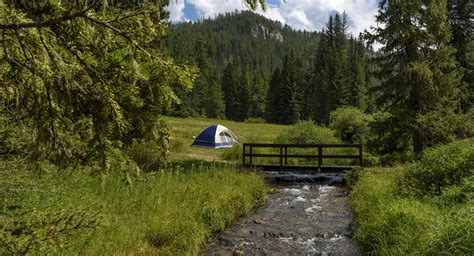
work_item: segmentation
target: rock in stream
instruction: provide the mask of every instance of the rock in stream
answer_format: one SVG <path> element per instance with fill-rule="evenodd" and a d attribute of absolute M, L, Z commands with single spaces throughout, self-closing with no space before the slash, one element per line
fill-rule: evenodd
<path fill-rule="evenodd" d="M 267 203 L 250 215 L 239 220 L 216 237 L 203 253 L 205 255 L 360 255 L 361 251 L 357 245 L 351 238 L 349 226 L 352 216 L 347 200 L 347 189 L 336 185 L 341 183 L 344 177 L 339 174 L 319 174 L 315 175 L 307 174 L 300 175 L 296 174 L 271 173 L 266 173 L 266 177 L 275 182 L 278 193 L 269 196 Z"/>

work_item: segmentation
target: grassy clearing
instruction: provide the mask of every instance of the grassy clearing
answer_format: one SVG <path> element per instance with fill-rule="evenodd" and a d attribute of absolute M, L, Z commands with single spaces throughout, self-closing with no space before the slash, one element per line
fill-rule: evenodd
<path fill-rule="evenodd" d="M 170 126 L 172 130 L 172 142 L 170 155 L 171 161 L 193 161 L 197 159 L 204 161 L 218 161 L 234 159 L 239 159 L 241 148 L 212 150 L 204 148 L 194 147 L 189 147 L 194 140 L 193 136 L 197 136 L 202 131 L 209 126 L 217 123 L 225 126 L 234 132 L 239 138 L 242 143 L 270 143 L 274 141 L 278 134 L 286 130 L 290 126 L 277 125 L 261 123 L 253 123 L 249 122 L 245 123 L 226 120 L 221 120 L 205 118 L 188 118 L 164 117 L 164 119 Z"/>
<path fill-rule="evenodd" d="M 221 124 L 227 127 L 237 134 L 242 143 L 265 143 L 320 144 L 343 143 L 336 137 L 333 130 L 316 126 L 311 122 L 302 122 L 294 126 L 288 126 L 260 123 L 240 122 L 203 118 L 187 118 L 165 117 L 165 119 L 172 129 L 172 142 L 170 155 L 171 161 L 177 162 L 191 166 L 197 164 L 197 160 L 210 162 L 226 160 L 232 162 L 242 161 L 242 147 L 238 146 L 228 149 L 213 150 L 209 149 L 190 146 L 194 140 L 192 136 L 197 136 L 200 132 L 210 125 L 217 123 Z M 324 164 L 353 165 L 357 164 L 357 160 L 337 159 L 326 159 Z M 357 154 L 358 150 L 348 149 L 324 149 L 323 154 Z M 289 164 L 302 165 L 317 164 L 317 159 L 289 159 Z M 287 154 L 317 154 L 317 150 L 297 149 L 289 149 Z M 279 159 L 261 158 L 256 158 L 253 163 L 271 163 L 275 164 L 279 163 Z M 279 149 L 263 149 L 254 149 L 254 153 L 262 153 L 279 154 Z"/>
<path fill-rule="evenodd" d="M 112 174 L 100 183 L 97 178 L 87 174 L 85 170 L 71 174 L 44 174 L 40 178 L 25 170 L 17 170 L 13 176 L 4 164 L 2 170 L 0 201 L 0 254 L 5 255 L 26 252 L 35 254 L 50 253 L 98 255 L 133 254 L 172 254 L 193 255 L 198 253 L 201 247 L 211 235 L 221 230 L 236 218 L 245 214 L 265 200 L 265 186 L 261 177 L 253 173 L 244 173 L 237 171 L 231 166 L 213 166 L 201 167 L 189 170 L 170 170 L 143 177 L 139 180 L 133 179 L 132 185 L 126 185 L 123 176 Z"/>
<path fill-rule="evenodd" d="M 459 141 L 426 151 L 423 159 L 409 166 L 394 168 L 381 168 L 355 171 L 350 174 L 350 181 L 354 183 L 350 197 L 355 215 L 355 237 L 364 248 L 366 253 L 371 253 L 383 255 L 474 255 L 474 198 L 474 142 L 470 141 Z"/>

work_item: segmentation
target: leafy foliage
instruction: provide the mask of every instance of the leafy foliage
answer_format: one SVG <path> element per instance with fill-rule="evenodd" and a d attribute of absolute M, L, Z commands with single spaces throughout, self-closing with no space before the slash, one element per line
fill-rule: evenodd
<path fill-rule="evenodd" d="M 18 219 L 9 216 L 6 218 L 0 217 L 2 224 L 0 227 L 0 253 L 7 255 L 23 255 L 34 251 L 38 253 L 48 253 L 57 248 L 61 248 L 67 246 L 71 239 L 81 233 L 94 231 L 100 225 L 100 219 L 97 213 L 91 213 L 87 211 L 76 209 L 65 209 L 58 212 L 23 213 L 22 218 Z"/>
<path fill-rule="evenodd" d="M 300 121 L 289 129 L 284 131 L 278 135 L 275 139 L 275 143 L 305 144 L 332 144 L 340 142 L 336 137 L 334 132 L 330 129 L 322 127 L 316 125 L 311 121 Z"/>
<path fill-rule="evenodd" d="M 344 142 L 352 144 L 357 143 L 361 144 L 365 144 L 367 140 L 370 135 L 369 125 L 372 120 L 371 116 L 365 114 L 360 110 L 356 108 L 352 107 L 348 107 L 344 108 L 339 108 L 334 111 L 330 113 L 330 119 L 329 128 L 333 129 L 336 133 L 336 136 L 340 138 Z"/>
<path fill-rule="evenodd" d="M 11 129 L 21 129 L 26 126 L 32 127 L 34 148 L 31 157 L 35 159 L 49 158 L 58 163 L 64 163 L 100 159 L 103 163 L 111 147 L 143 138 L 160 114 L 178 100 L 171 87 L 172 84 L 179 84 L 187 88 L 191 86 L 194 72 L 191 68 L 177 65 L 154 47 L 165 34 L 167 13 L 164 9 L 165 1 L 115 3 L 82 1 L 68 2 L 49 1 L 39 6 L 21 1 L 9 1 L 0 3 L 0 28 L 2 32 L 1 49 L 0 95 L 1 105 L 0 116 Z"/>
<path fill-rule="evenodd" d="M 418 195 L 440 195 L 444 189 L 448 187 L 462 184 L 464 179 L 468 179 L 474 177 L 474 139 L 467 139 L 469 140 L 459 141 L 427 150 L 423 158 L 419 161 L 409 166 L 404 174 L 399 181 L 399 187 L 408 192 L 413 192 Z"/>

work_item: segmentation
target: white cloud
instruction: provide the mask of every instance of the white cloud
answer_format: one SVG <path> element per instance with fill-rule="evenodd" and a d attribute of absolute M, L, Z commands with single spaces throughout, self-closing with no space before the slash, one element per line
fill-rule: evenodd
<path fill-rule="evenodd" d="M 325 25 L 329 16 L 335 12 L 346 12 L 350 20 L 349 29 L 354 35 L 357 35 L 375 24 L 375 16 L 377 12 L 377 6 L 378 0 L 289 0 L 285 1 L 279 0 L 278 4 L 270 4 L 268 9 L 265 13 L 260 10 L 257 12 L 268 18 L 282 22 L 297 29 L 315 31 L 321 30 Z M 248 9 L 242 0 L 171 0 L 171 4 L 169 8 L 171 12 L 171 18 L 173 22 L 181 21 L 185 20 L 184 9 L 184 5 L 190 5 L 194 7 L 200 17 L 206 18 L 215 16 L 222 13 Z"/>
<path fill-rule="evenodd" d="M 168 4 L 167 9 L 170 13 L 170 20 L 173 22 L 181 22 L 186 20 L 184 12 L 185 4 L 185 2 L 183 1 L 177 1 L 171 0 L 169 6 Z"/>
<path fill-rule="evenodd" d="M 260 9 L 257 12 L 261 15 L 266 17 L 269 19 L 278 21 L 285 24 L 286 22 L 286 20 L 283 16 L 278 6 L 270 5 L 268 5 L 268 7 L 266 11 L 265 12 Z"/>
<path fill-rule="evenodd" d="M 242 10 L 246 9 L 246 7 L 243 2 L 244 1 L 238 0 L 186 0 L 186 3 L 194 6 L 198 12 L 199 16 L 206 18 L 215 16 L 222 13 L 228 12 L 232 12 L 236 10 Z"/>

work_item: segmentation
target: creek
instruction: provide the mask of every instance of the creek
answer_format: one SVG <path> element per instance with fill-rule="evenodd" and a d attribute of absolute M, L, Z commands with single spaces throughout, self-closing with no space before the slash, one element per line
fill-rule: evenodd
<path fill-rule="evenodd" d="M 205 255 L 362 255 L 361 250 L 351 237 L 350 224 L 352 217 L 347 196 L 349 191 L 341 185 L 344 179 L 343 174 L 301 174 L 270 172 L 266 172 L 265 176 L 275 189 L 276 193 L 269 195 L 267 203 L 249 215 L 240 219 L 221 233 L 211 242 L 203 253 Z"/>

